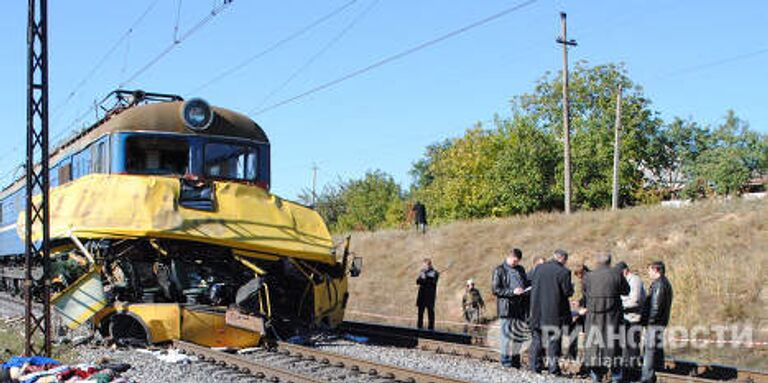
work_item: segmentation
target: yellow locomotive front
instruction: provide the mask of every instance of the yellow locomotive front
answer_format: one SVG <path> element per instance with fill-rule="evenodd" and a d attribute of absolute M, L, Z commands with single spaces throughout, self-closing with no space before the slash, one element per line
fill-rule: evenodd
<path fill-rule="evenodd" d="M 119 342 L 162 342 L 179 338 L 209 346 L 245 347 L 257 344 L 264 335 L 285 338 L 340 324 L 347 298 L 348 245 L 337 260 L 331 237 L 318 212 L 269 193 L 269 142 L 263 130 L 249 118 L 226 109 L 211 107 L 199 98 L 184 102 L 175 97 L 148 104 L 147 93 L 125 93 L 125 101 L 95 126 L 59 149 L 51 160 L 50 233 L 56 259 L 54 270 L 66 270 L 56 277 L 63 290 L 52 299 L 55 307 L 71 328 L 90 320 L 101 333 Z M 21 236 L 24 218 L 20 217 L 17 226 Z M 34 240 L 42 234 L 33 230 Z"/>

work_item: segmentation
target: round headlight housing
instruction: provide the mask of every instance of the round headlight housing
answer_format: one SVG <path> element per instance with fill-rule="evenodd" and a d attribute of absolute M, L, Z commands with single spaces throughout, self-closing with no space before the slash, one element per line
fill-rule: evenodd
<path fill-rule="evenodd" d="M 200 98 L 193 98 L 183 102 L 181 110 L 181 117 L 187 127 L 195 131 L 203 131 L 209 128 L 214 118 L 214 112 L 208 103 L 204 100 Z"/>

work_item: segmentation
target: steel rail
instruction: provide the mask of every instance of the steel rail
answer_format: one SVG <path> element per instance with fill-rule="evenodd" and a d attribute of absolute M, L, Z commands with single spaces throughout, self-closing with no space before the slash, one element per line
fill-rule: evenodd
<path fill-rule="evenodd" d="M 295 383 L 321 383 L 325 381 L 310 376 L 302 375 L 287 369 L 273 366 L 254 360 L 246 358 L 240 355 L 232 354 L 183 341 L 173 341 L 173 347 L 187 354 L 195 355 L 202 361 L 209 361 L 217 363 L 222 367 L 229 367 L 237 370 L 243 373 L 252 375 L 259 379 L 265 379 L 272 382 Z"/>
<path fill-rule="evenodd" d="M 308 347 L 284 342 L 278 342 L 278 349 L 287 351 L 293 355 L 304 357 L 313 357 L 319 360 L 324 364 L 332 364 L 339 367 L 344 367 L 354 371 L 358 371 L 373 377 L 377 376 L 387 379 L 411 383 L 466 383 L 466 381 L 454 378 L 423 372 L 416 371 L 387 364 L 384 364 Z"/>
<path fill-rule="evenodd" d="M 436 332 L 426 334 L 432 338 L 422 337 L 422 332 L 409 328 L 361 322 L 341 326 L 351 333 L 371 336 L 381 339 L 390 339 L 401 344 L 403 339 L 415 348 L 440 354 L 459 356 L 491 362 L 499 362 L 499 352 L 489 347 L 467 344 L 460 338 L 461 334 L 445 333 L 450 335 L 447 340 L 434 339 L 442 333 Z M 665 363 L 665 371 L 658 373 L 660 382 L 698 382 L 705 383 L 719 382 L 768 383 L 768 371 L 757 371 L 713 364 L 701 364 L 684 360 L 668 359 Z M 524 362 L 527 358 L 523 354 Z"/>

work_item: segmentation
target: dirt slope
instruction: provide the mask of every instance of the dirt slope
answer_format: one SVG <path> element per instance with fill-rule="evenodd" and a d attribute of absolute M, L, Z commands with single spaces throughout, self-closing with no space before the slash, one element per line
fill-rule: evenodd
<path fill-rule="evenodd" d="M 536 214 L 530 216 L 454 223 L 432 229 L 425 235 L 412 231 L 389 230 L 371 233 L 352 233 L 352 250 L 364 258 L 364 275 L 351 281 L 350 318 L 365 320 L 386 320 L 412 325 L 416 321 L 396 318 L 415 318 L 415 281 L 423 257 L 430 257 L 441 274 L 438 290 L 437 317 L 441 320 L 461 322 L 460 302 L 465 279 L 474 278 L 488 304 L 488 316 L 495 316 L 495 303 L 490 293 L 490 277 L 492 269 L 501 262 L 505 251 L 511 247 L 520 247 L 524 253 L 523 263 L 528 269 L 535 255 L 549 256 L 555 248 L 564 248 L 571 254 L 570 269 L 583 262 L 591 266 L 590 256 L 599 249 L 613 252 L 615 261 L 622 260 L 639 269 L 646 284 L 645 265 L 655 259 L 666 261 L 669 276 L 675 291 L 672 322 L 679 325 L 753 324 L 756 338 L 768 339 L 768 284 L 765 277 L 768 270 L 768 201 L 707 202 L 684 208 L 640 207 L 613 212 L 581 212 L 568 216 L 560 214 Z"/>

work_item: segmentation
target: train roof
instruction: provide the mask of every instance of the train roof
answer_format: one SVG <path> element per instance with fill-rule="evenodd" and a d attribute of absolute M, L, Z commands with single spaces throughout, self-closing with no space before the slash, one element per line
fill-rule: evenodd
<path fill-rule="evenodd" d="M 181 117 L 181 109 L 184 102 L 180 96 L 119 90 L 110 94 L 107 98 L 115 96 L 120 101 L 106 112 L 105 116 L 89 127 L 69 137 L 50 152 L 48 162 L 52 165 L 71 152 L 78 152 L 103 135 L 115 132 L 150 132 L 173 133 L 204 136 L 234 137 L 264 143 L 269 143 L 268 137 L 262 128 L 246 115 L 224 108 L 212 106 L 215 116 L 210 128 L 200 131 L 191 129 L 186 126 Z M 23 175 L 1 189 L 0 197 L 18 189 L 24 182 Z"/>
<path fill-rule="evenodd" d="M 54 150 L 51 154 L 51 159 L 56 160 L 63 153 L 72 149 L 76 151 L 86 146 L 95 139 L 107 133 L 132 131 L 141 132 L 156 132 L 175 133 L 204 136 L 221 136 L 247 139 L 259 142 L 268 143 L 268 137 L 261 127 L 248 117 L 240 113 L 225 108 L 213 107 L 215 115 L 214 121 L 208 129 L 201 131 L 194 130 L 187 127 L 182 120 L 181 113 L 182 101 L 165 102 L 135 106 L 106 117 L 94 126 L 73 137 Z"/>

